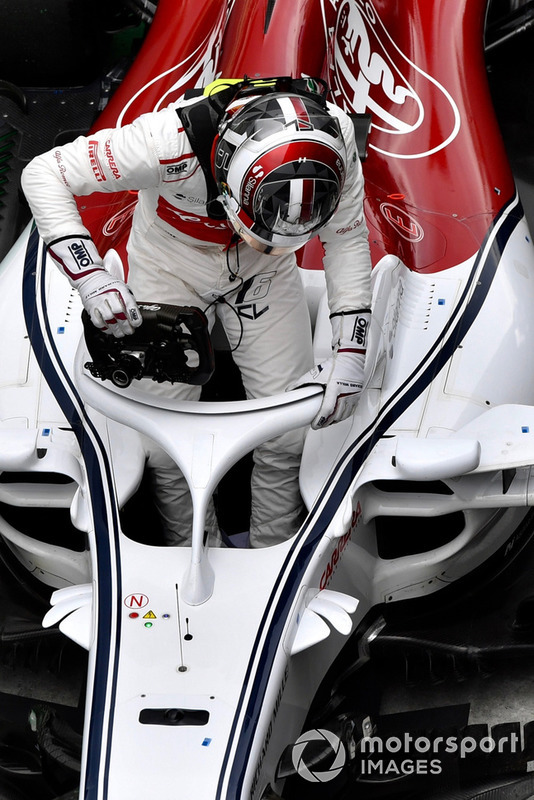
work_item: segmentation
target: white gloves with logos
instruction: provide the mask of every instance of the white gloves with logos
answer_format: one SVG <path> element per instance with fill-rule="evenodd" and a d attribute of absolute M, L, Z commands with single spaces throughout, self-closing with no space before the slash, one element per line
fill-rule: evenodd
<path fill-rule="evenodd" d="M 49 252 L 72 286 L 77 289 L 84 307 L 96 327 L 119 338 L 132 333 L 142 322 L 142 317 L 132 292 L 125 283 L 108 272 L 104 267 L 95 245 L 89 237 L 78 236 L 64 238 L 49 244 Z"/>
<path fill-rule="evenodd" d="M 363 387 L 364 369 L 371 315 L 370 310 L 350 311 L 330 315 L 333 334 L 332 344 L 333 354 L 330 359 L 314 367 L 297 381 L 289 386 L 287 391 L 306 385 L 323 385 L 325 390 L 322 404 L 318 413 L 312 422 L 311 427 L 316 430 L 345 419 L 350 416 L 356 406 Z"/>
<path fill-rule="evenodd" d="M 100 268 L 78 281 L 76 286 L 78 290 L 84 307 L 96 327 L 119 338 L 132 333 L 142 322 L 142 318 L 133 294 L 124 282 L 114 278 L 104 269 Z"/>

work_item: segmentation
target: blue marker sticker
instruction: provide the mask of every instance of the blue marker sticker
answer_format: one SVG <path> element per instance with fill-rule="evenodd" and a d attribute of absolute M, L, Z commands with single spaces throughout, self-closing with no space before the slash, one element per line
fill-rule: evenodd
<path fill-rule="evenodd" d="M 529 433 L 529 426 L 522 426 L 521 431 L 523 433 Z"/>
<path fill-rule="evenodd" d="M 444 298 L 440 298 L 439 300 L 438 298 L 438 305 L 440 305 L 442 306 L 446 304 L 446 302 Z"/>
<path fill-rule="evenodd" d="M 205 747 L 209 746 L 212 740 L 211 738 L 205 738 L 202 743 L 202 746 L 206 746 Z"/>

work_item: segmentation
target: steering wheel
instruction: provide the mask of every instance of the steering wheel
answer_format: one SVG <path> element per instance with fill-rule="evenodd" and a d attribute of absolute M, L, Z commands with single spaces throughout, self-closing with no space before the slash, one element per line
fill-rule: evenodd
<path fill-rule="evenodd" d="M 110 380 L 117 388 L 127 388 L 132 381 L 147 377 L 159 383 L 166 381 L 202 385 L 208 381 L 214 370 L 214 356 L 206 316 L 199 308 L 192 306 L 177 306 L 153 302 L 139 302 L 143 323 L 130 335 L 120 338 L 105 333 L 93 325 L 86 311 L 82 312 L 85 341 L 92 360 L 83 366 L 94 376 L 103 380 Z"/>

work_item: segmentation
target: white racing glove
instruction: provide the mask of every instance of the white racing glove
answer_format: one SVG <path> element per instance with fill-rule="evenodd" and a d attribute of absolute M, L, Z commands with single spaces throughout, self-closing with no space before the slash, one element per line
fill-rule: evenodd
<path fill-rule="evenodd" d="M 110 274 L 104 267 L 95 245 L 89 237 L 76 236 L 64 238 L 49 244 L 49 252 L 72 286 L 77 289 L 84 307 L 96 327 L 119 338 L 132 333 L 142 322 L 142 317 L 132 292 L 124 282 Z"/>
<path fill-rule="evenodd" d="M 287 391 L 307 385 L 323 385 L 325 390 L 322 404 L 318 413 L 312 422 L 311 427 L 316 430 L 341 421 L 350 416 L 356 406 L 363 387 L 364 369 L 371 315 L 370 310 L 348 311 L 330 315 L 333 333 L 332 344 L 333 354 L 330 359 L 314 367 L 297 381 L 287 387 Z"/>

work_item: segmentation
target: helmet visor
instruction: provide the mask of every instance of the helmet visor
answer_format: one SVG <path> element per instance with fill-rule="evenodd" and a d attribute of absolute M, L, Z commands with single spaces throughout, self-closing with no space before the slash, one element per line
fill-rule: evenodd
<path fill-rule="evenodd" d="M 336 209 L 340 195 L 339 185 L 333 176 L 293 178 L 289 180 L 280 179 L 279 170 L 276 179 L 265 181 L 254 198 L 254 217 L 267 230 L 283 236 L 300 236 L 314 232 L 324 225 Z"/>
<path fill-rule="evenodd" d="M 292 235 L 274 234 L 267 230 L 262 230 L 251 220 L 241 219 L 229 195 L 222 195 L 219 199 L 224 206 L 229 224 L 242 240 L 256 251 L 273 256 L 295 252 L 315 235 L 314 231 L 302 234 L 298 236 Z"/>

